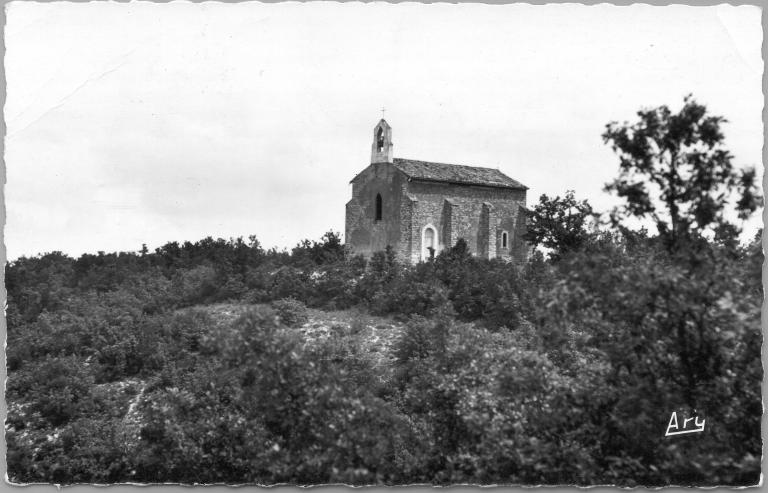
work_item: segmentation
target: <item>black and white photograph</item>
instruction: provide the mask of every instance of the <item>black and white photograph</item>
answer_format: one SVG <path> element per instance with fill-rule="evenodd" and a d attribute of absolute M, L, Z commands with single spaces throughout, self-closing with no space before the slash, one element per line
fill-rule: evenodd
<path fill-rule="evenodd" d="M 747 487 L 762 485 L 763 117 L 762 6 L 709 5 L 329 2 L 13 2 L 5 3 L 4 184 L 6 485 L 113 485 L 478 486 Z"/>

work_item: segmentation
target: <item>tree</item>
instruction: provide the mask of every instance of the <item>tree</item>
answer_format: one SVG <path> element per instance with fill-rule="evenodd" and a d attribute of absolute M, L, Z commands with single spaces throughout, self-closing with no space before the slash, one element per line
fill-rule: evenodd
<path fill-rule="evenodd" d="M 626 201 L 625 205 L 613 211 L 612 218 L 614 225 L 631 216 L 642 219 L 651 218 L 657 227 L 660 237 L 669 252 L 678 251 L 693 240 L 704 238 L 726 241 L 735 239 L 741 230 L 727 219 L 727 211 L 733 208 L 740 219 L 745 219 L 757 208 L 761 199 L 756 189 L 754 168 L 735 169 L 732 163 L 732 155 L 725 148 L 721 125 L 727 122 L 723 117 L 710 115 L 705 107 L 688 95 L 680 112 L 675 114 L 666 106 L 638 111 L 639 121 L 635 124 L 612 122 L 608 124 L 602 138 L 618 154 L 620 161 L 620 175 L 605 186 L 606 191 L 613 192 Z"/>
<path fill-rule="evenodd" d="M 573 191 L 567 191 L 564 198 L 557 196 L 551 199 L 546 195 L 541 195 L 539 202 L 534 208 L 528 228 L 527 240 L 535 246 L 541 245 L 554 251 L 549 255 L 553 259 L 558 259 L 568 252 L 579 249 L 589 237 L 589 233 L 586 229 L 588 219 L 592 216 L 592 208 L 586 200 L 576 201 Z"/>
<path fill-rule="evenodd" d="M 318 265 L 326 264 L 336 262 L 344 259 L 346 255 L 346 250 L 339 233 L 331 231 L 327 231 L 322 237 L 320 242 L 305 239 L 292 249 L 292 255 L 294 259 L 310 261 Z"/>

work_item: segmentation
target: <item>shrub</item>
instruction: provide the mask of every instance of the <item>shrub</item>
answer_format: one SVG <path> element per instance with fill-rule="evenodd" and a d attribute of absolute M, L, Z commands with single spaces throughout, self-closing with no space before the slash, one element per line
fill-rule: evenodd
<path fill-rule="evenodd" d="M 137 374 L 142 369 L 143 359 L 139 354 L 139 349 L 138 342 L 134 336 L 130 335 L 116 343 L 102 348 L 97 352 L 97 360 L 99 364 L 99 369 L 96 375 L 96 381 L 100 383 L 113 381 Z"/>
<path fill-rule="evenodd" d="M 272 302 L 271 306 L 275 311 L 283 324 L 290 327 L 299 327 L 307 322 L 309 319 L 306 305 L 300 301 L 292 298 L 286 298 Z"/>
<path fill-rule="evenodd" d="M 182 303 L 187 305 L 200 303 L 214 296 L 217 290 L 217 275 L 216 271 L 213 267 L 206 265 L 201 265 L 191 269 L 178 271 L 173 280 L 174 290 L 178 293 Z"/>
<path fill-rule="evenodd" d="M 315 271 L 314 278 L 314 285 L 311 296 L 308 301 L 312 306 L 316 306 L 331 310 L 338 310 L 350 308 L 360 302 L 356 291 L 359 280 L 365 271 L 366 261 L 362 256 L 356 256 L 351 258 L 320 266 L 319 270 Z"/>
<path fill-rule="evenodd" d="M 275 300 L 286 298 L 293 298 L 304 301 L 306 300 L 311 292 L 314 284 L 309 269 L 301 269 L 289 266 L 282 266 L 270 274 L 271 283 L 269 289 L 269 298 Z"/>
<path fill-rule="evenodd" d="M 219 300 L 235 300 L 243 298 L 246 294 L 248 290 L 245 283 L 243 281 L 243 276 L 236 274 L 229 274 L 226 278 L 223 284 L 219 289 L 216 298 Z"/>
<path fill-rule="evenodd" d="M 381 299 L 375 299 L 371 307 L 374 313 L 381 314 L 394 313 L 404 315 L 431 315 L 442 309 L 449 301 L 447 291 L 437 282 L 421 281 L 411 275 L 392 282 L 385 293 L 380 294 Z"/>
<path fill-rule="evenodd" d="M 9 399 L 16 400 L 25 395 L 30 411 L 39 413 L 42 418 L 51 426 L 56 427 L 66 423 L 77 416 L 92 410 L 91 390 L 94 383 L 93 377 L 83 361 L 73 356 L 57 358 L 49 358 L 36 365 L 28 365 L 23 371 L 9 377 L 8 382 L 8 389 Z"/>

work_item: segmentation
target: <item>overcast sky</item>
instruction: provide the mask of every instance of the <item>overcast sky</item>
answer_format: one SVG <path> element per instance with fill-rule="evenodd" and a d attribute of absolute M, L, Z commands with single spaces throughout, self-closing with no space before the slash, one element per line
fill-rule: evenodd
<path fill-rule="evenodd" d="M 6 243 L 9 258 L 57 250 L 76 256 L 84 252 L 138 250 L 144 242 L 152 249 L 168 241 L 256 235 L 265 246 L 291 247 L 304 238 L 317 238 L 330 229 L 344 233 L 344 205 L 351 195 L 350 179 L 369 164 L 372 130 L 386 106 L 386 120 L 392 125 L 395 157 L 492 167 L 529 186 L 529 206 L 542 194 L 562 194 L 570 188 L 602 211 L 614 203 L 601 187 L 617 173 L 617 159 L 600 138 L 606 122 L 634 120 L 637 109 L 666 104 L 677 110 L 687 92 L 727 119 L 726 142 L 738 164 L 762 168 L 762 75 L 760 10 L 755 7 L 630 6 L 433 4 L 243 3 L 10 3 L 6 29 Z"/>

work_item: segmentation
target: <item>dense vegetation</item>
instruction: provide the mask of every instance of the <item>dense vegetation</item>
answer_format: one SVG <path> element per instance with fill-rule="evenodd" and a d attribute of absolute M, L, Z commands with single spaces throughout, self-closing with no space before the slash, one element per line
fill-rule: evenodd
<path fill-rule="evenodd" d="M 58 252 L 12 261 L 6 268 L 8 339 L 7 423 L 8 475 L 13 482 L 350 483 L 354 484 L 475 483 L 667 485 L 756 485 L 761 471 L 761 237 L 743 246 L 723 211 L 730 206 L 746 216 L 758 203 L 749 175 L 722 168 L 728 157 L 715 153 L 710 181 L 701 170 L 718 141 L 684 159 L 686 146 L 703 140 L 685 133 L 677 146 L 674 133 L 694 126 L 712 139 L 706 114 L 689 98 L 677 116 L 659 109 L 639 114 L 668 149 L 643 149 L 631 126 L 609 125 L 605 137 L 622 157 L 622 178 L 610 186 L 628 201 L 602 228 L 589 227 L 592 208 L 567 193 L 564 199 L 543 197 L 532 213 L 532 242 L 548 246 L 549 256 L 538 252 L 524 265 L 474 258 L 462 240 L 430 262 L 403 266 L 389 250 L 366 259 L 348 254 L 335 233 L 297 245 L 291 252 L 264 250 L 255 238 L 167 244 L 153 252 L 83 255 L 75 260 Z M 354 329 L 332 327 L 328 337 L 306 342 L 299 329 L 308 320 L 306 306 L 328 310 L 356 310 L 398 319 L 405 325 L 385 360 L 364 350 Z M 707 419 L 704 433 L 663 437 L 672 411 Z M 659 171 L 660 205 L 626 174 L 658 169 L 671 154 L 674 170 Z M 224 301 L 245 306 L 233 321 L 217 319 L 205 306 Z M 628 230 L 626 218 L 651 214 L 659 234 Z M 733 206 L 714 188 L 726 180 L 738 197 Z M 683 175 L 690 162 L 697 175 L 687 181 Z M 695 183 L 696 194 L 684 194 L 686 183 Z"/>

